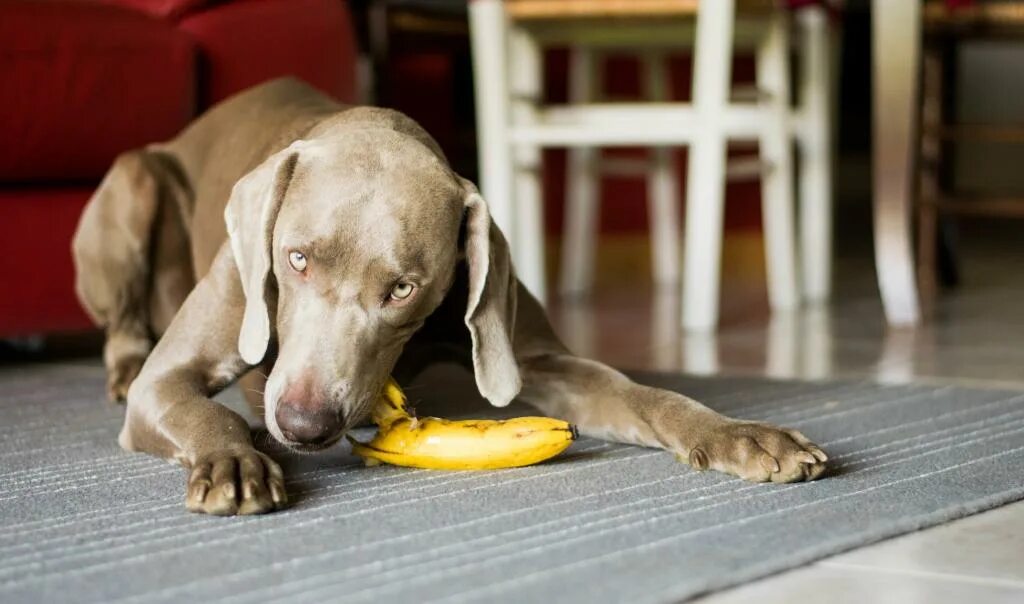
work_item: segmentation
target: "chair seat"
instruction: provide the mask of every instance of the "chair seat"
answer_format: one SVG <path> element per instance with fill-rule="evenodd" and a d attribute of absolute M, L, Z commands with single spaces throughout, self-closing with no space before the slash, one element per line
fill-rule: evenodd
<path fill-rule="evenodd" d="M 933 198 L 923 198 L 919 201 L 923 204 L 930 205 L 940 212 L 964 215 L 996 217 L 1024 218 L 1024 196 L 994 196 L 989 194 L 947 193 Z"/>
<path fill-rule="evenodd" d="M 931 32 L 947 32 L 961 34 L 1021 34 L 1024 30 L 1024 3 L 1017 1 L 1005 1 L 989 2 L 957 7 L 949 7 L 943 0 L 931 0 L 924 5 L 923 20 L 925 28 Z"/>
<path fill-rule="evenodd" d="M 996 124 L 972 124 L 944 124 L 937 126 L 924 126 L 924 133 L 933 136 L 937 136 L 943 140 L 955 142 L 974 141 L 980 141 L 994 143 L 1001 143 L 1024 144 L 1024 125 Z"/>
<path fill-rule="evenodd" d="M 673 16 L 695 17 L 701 0 L 505 0 L 506 14 L 516 20 L 574 19 L 579 18 L 643 18 Z M 778 6 L 774 0 L 738 0 L 736 9 L 741 12 L 763 12 L 772 10 Z"/>

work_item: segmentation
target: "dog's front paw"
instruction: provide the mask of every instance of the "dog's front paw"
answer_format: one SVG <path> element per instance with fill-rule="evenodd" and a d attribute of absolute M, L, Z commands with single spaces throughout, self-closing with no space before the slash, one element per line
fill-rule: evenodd
<path fill-rule="evenodd" d="M 187 487 L 186 506 L 190 511 L 217 515 L 258 514 L 270 512 L 285 506 L 287 502 L 282 471 L 276 462 L 254 449 L 220 451 L 201 456 L 191 468 Z"/>
<path fill-rule="evenodd" d="M 735 475 L 747 480 L 757 482 L 793 482 L 816 479 L 824 472 L 827 456 L 824 451 L 796 430 L 779 428 L 771 425 L 751 422 L 731 421 L 719 427 L 712 429 L 704 440 L 689 451 L 688 462 L 696 469 L 713 469 Z"/>

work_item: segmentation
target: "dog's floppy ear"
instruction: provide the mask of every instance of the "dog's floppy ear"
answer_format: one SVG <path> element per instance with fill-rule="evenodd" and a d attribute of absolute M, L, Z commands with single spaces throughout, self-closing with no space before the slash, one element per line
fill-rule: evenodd
<path fill-rule="evenodd" d="M 232 251 L 239 274 L 246 301 L 238 343 L 238 349 L 243 360 L 252 366 L 261 362 L 268 349 L 271 331 L 267 286 L 272 269 L 272 239 L 274 226 L 297 161 L 300 144 L 296 143 L 270 157 L 234 184 L 224 215 Z"/>
<path fill-rule="evenodd" d="M 517 299 L 517 283 L 507 244 L 499 229 L 493 224 L 486 203 L 473 184 L 463 180 L 465 212 L 465 249 L 469 280 L 465 322 L 472 337 L 472 358 L 476 382 L 480 392 L 493 406 L 505 407 L 520 391 L 522 382 L 514 354 L 513 339 Z"/>

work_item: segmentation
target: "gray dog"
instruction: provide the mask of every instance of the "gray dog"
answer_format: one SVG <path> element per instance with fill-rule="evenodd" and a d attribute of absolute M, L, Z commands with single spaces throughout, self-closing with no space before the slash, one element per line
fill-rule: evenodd
<path fill-rule="evenodd" d="M 179 460 L 189 471 L 185 506 L 194 511 L 226 515 L 270 512 L 287 504 L 282 471 L 272 459 L 255 449 L 247 421 L 208 397 L 239 379 L 272 436 L 292 448 L 308 452 L 334 445 L 348 429 L 364 421 L 390 373 L 406 382 L 429 362 L 455 359 L 473 370 L 479 393 L 495 406 L 505 406 L 516 396 L 546 413 L 575 423 L 583 434 L 672 451 L 698 469 L 714 469 L 754 481 L 788 482 L 817 478 L 825 469 L 826 454 L 797 431 L 727 418 L 680 394 L 639 385 L 606 365 L 574 356 L 558 341 L 539 303 L 516 280 L 505 241 L 473 184 L 453 173 L 435 142 L 412 120 L 392 110 L 342 106 L 295 80 L 276 80 L 241 93 L 210 110 L 172 141 L 119 156 L 84 212 L 73 244 L 80 300 L 107 335 L 104 357 L 111 399 L 127 399 L 126 419 L 119 440 L 123 448 Z"/>

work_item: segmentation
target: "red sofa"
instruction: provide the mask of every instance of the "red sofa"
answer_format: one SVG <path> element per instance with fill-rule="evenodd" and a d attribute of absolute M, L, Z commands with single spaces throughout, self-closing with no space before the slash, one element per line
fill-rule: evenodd
<path fill-rule="evenodd" d="M 0 337 L 77 330 L 91 325 L 74 296 L 70 242 L 79 214 L 93 189 L 118 152 L 172 137 L 206 107 L 237 91 L 276 76 L 295 75 L 342 100 L 353 101 L 355 82 L 355 47 L 348 9 L 343 0 L 3 0 L 0 4 Z"/>

